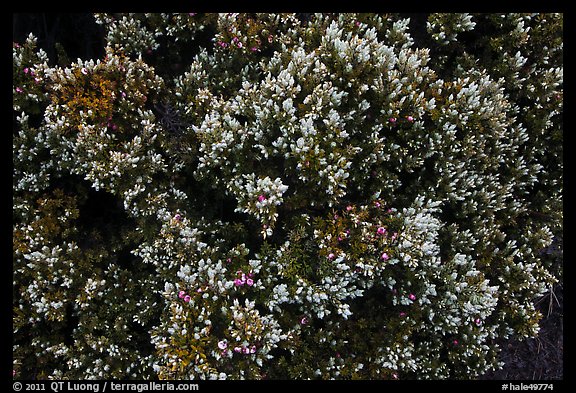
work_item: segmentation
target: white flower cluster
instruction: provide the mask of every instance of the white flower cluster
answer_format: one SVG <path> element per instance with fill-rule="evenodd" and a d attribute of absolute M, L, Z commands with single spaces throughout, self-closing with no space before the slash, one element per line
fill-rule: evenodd
<path fill-rule="evenodd" d="M 149 55 L 160 47 L 159 41 L 166 37 L 171 40 L 178 41 L 188 41 L 198 32 L 203 30 L 205 26 L 201 23 L 196 22 L 195 14 L 159 13 L 161 14 L 141 13 L 113 14 L 94 13 L 95 21 L 106 28 L 106 41 L 109 46 L 121 50 L 130 55 Z M 172 23 L 165 23 L 168 19 Z"/>
<path fill-rule="evenodd" d="M 263 237 L 271 236 L 273 232 L 273 228 L 278 216 L 276 209 L 283 201 L 282 195 L 288 190 L 288 186 L 284 185 L 279 177 L 273 180 L 268 177 L 255 179 L 254 173 L 249 175 L 244 175 L 226 187 L 238 201 L 238 206 L 235 211 L 247 213 L 254 216 L 261 223 Z"/>
<path fill-rule="evenodd" d="M 39 88 L 40 84 L 43 80 L 42 66 L 47 65 L 48 57 L 44 50 L 37 47 L 37 39 L 34 35 L 30 34 L 23 45 L 24 51 L 19 44 L 13 47 L 13 77 L 14 81 L 13 88 L 13 110 L 19 112 L 25 109 L 29 111 L 31 106 L 40 104 L 47 99 L 47 94 Z"/>
<path fill-rule="evenodd" d="M 129 54 L 136 54 L 144 52 L 149 49 L 157 49 L 159 45 L 156 41 L 155 34 L 144 27 L 139 19 L 135 18 L 135 14 L 129 14 L 118 17 L 111 15 L 96 13 L 95 18 L 96 22 L 107 27 L 107 33 L 106 40 L 110 46 L 115 46 Z"/>
<path fill-rule="evenodd" d="M 465 13 L 452 13 L 448 14 L 440 13 L 430 15 L 426 24 L 427 29 L 434 40 L 443 45 L 447 45 L 451 42 L 457 41 L 458 34 L 473 30 L 477 23 L 472 20 L 472 15 Z"/>

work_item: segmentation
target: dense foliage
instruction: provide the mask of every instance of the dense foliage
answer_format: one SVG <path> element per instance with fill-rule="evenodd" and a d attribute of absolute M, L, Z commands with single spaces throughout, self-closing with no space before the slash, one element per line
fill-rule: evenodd
<path fill-rule="evenodd" d="M 53 64 L 34 36 L 13 45 L 13 352 L 15 376 L 25 378 L 254 379 L 269 378 L 371 379 L 470 378 L 499 367 L 497 338 L 536 336 L 541 316 L 532 303 L 561 277 L 562 269 L 548 250 L 562 237 L 563 123 L 563 20 L 560 14 L 429 14 L 424 25 L 399 14 L 95 14 L 95 21 L 105 29 L 105 56 Z"/>

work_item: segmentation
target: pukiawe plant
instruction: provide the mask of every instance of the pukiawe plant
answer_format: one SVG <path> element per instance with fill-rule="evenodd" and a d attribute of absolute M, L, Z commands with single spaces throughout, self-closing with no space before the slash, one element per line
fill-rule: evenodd
<path fill-rule="evenodd" d="M 536 337 L 542 316 L 533 303 L 562 278 L 562 267 L 552 255 L 562 254 L 563 209 L 563 16 L 559 14 L 429 14 L 418 39 L 412 36 L 410 18 L 397 14 L 95 14 L 95 21 L 105 29 L 105 57 L 52 65 L 33 34 L 13 45 L 13 366 L 16 379 L 469 379 L 499 368 L 499 339 Z"/>

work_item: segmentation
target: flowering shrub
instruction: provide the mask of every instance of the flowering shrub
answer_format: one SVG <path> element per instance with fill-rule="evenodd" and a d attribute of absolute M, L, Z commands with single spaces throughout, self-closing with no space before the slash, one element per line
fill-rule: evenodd
<path fill-rule="evenodd" d="M 555 14 L 430 14 L 420 43 L 412 37 L 410 19 L 399 15 L 345 14 L 96 14 L 94 19 L 106 29 L 105 57 L 52 66 L 33 35 L 13 46 L 13 217 L 14 371 L 19 378 L 254 379 L 275 378 L 366 379 L 473 378 L 499 366 L 497 339 L 536 336 L 540 315 L 532 302 L 561 277 L 561 267 L 545 252 L 562 233 L 562 115 L 563 111 L 562 16 Z"/>

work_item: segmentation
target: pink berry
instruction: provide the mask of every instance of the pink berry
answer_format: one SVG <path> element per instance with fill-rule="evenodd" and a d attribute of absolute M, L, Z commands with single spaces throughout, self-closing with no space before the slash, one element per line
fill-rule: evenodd
<path fill-rule="evenodd" d="M 191 301 L 191 297 L 189 295 L 185 295 L 184 297 L 184 301 L 186 302 L 190 302 Z"/>
<path fill-rule="evenodd" d="M 258 201 L 260 202 L 264 202 L 262 201 L 266 200 L 266 197 L 263 195 L 259 195 L 258 197 Z"/>
<path fill-rule="evenodd" d="M 414 301 L 416 298 L 417 297 L 413 294 L 410 294 L 409 297 L 410 300 Z"/>
<path fill-rule="evenodd" d="M 386 233 L 386 229 L 384 227 L 380 227 L 377 229 L 377 233 L 381 235 L 385 234 Z"/>
<path fill-rule="evenodd" d="M 184 291 L 179 291 L 178 296 L 181 300 L 182 299 L 186 296 L 186 292 Z"/>
<path fill-rule="evenodd" d="M 385 251 L 381 256 L 381 259 L 385 261 L 389 260 L 390 257 L 389 256 Z"/>
<path fill-rule="evenodd" d="M 249 278 L 247 280 L 246 278 L 246 283 L 248 286 L 252 286 L 254 283 L 253 279 Z"/>
<path fill-rule="evenodd" d="M 327 258 L 331 260 L 334 259 L 335 255 L 333 253 L 329 253 L 331 254 L 328 254 Z"/>

